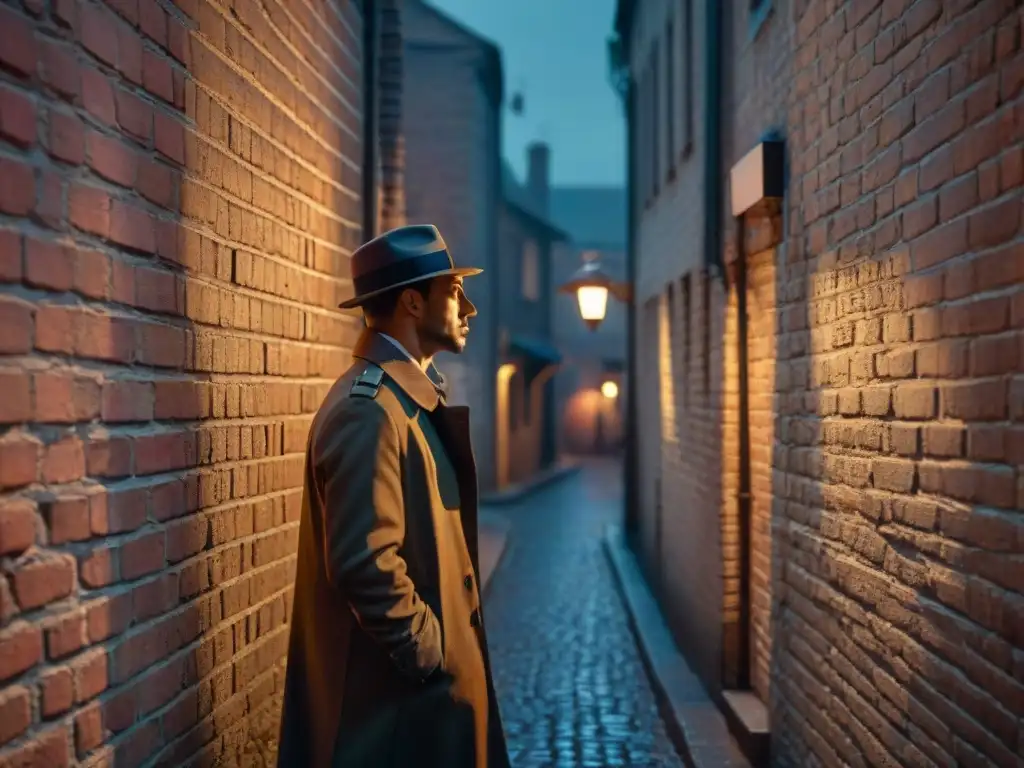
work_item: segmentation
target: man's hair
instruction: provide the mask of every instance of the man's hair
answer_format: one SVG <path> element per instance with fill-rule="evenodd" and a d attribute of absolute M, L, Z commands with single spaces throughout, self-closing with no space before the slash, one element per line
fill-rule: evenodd
<path fill-rule="evenodd" d="M 390 289 L 369 299 L 362 305 L 363 313 L 368 325 L 383 322 L 392 318 L 397 308 L 400 297 L 404 291 L 411 289 L 418 291 L 425 300 L 429 295 L 430 287 L 433 277 L 424 280 Z"/>

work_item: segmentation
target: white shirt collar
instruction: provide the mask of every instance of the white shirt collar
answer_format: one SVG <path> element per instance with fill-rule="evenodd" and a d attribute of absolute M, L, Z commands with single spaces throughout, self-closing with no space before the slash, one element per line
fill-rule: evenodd
<path fill-rule="evenodd" d="M 415 363 L 419 368 L 419 363 L 415 360 L 405 347 L 397 340 L 389 335 L 381 332 L 377 333 L 387 340 L 392 344 L 411 361 Z"/>

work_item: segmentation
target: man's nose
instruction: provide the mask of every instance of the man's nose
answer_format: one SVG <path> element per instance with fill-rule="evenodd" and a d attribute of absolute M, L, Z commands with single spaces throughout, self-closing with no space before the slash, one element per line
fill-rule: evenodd
<path fill-rule="evenodd" d="M 474 317 L 477 313 L 477 308 L 464 293 L 463 295 L 462 293 L 460 305 L 460 317 Z"/>

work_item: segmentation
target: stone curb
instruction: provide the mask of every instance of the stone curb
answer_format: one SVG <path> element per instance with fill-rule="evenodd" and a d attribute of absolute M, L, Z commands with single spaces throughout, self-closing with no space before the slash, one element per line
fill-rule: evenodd
<path fill-rule="evenodd" d="M 556 482 L 566 478 L 580 470 L 581 463 L 573 461 L 569 461 L 552 468 L 527 481 L 512 486 L 504 490 L 488 494 L 481 497 L 480 502 L 481 506 L 504 506 L 517 503 Z"/>
<path fill-rule="evenodd" d="M 603 544 L 629 617 L 632 630 L 668 733 L 684 761 L 694 768 L 750 768 L 751 764 L 743 755 L 731 735 L 725 718 L 679 651 L 657 603 L 650 591 L 633 554 L 628 547 L 618 526 L 610 526 L 606 532 Z"/>

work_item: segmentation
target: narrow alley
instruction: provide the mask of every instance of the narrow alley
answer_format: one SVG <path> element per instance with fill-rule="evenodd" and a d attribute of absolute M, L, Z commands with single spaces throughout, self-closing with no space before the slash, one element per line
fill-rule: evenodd
<path fill-rule="evenodd" d="M 621 518 L 621 469 L 611 460 L 593 460 L 575 474 L 498 511 L 511 523 L 506 549 L 487 588 L 485 599 L 489 640 L 510 755 L 514 768 L 549 766 L 682 766 L 662 724 L 602 543 L 603 531 Z"/>

